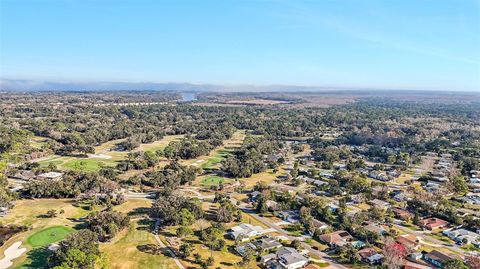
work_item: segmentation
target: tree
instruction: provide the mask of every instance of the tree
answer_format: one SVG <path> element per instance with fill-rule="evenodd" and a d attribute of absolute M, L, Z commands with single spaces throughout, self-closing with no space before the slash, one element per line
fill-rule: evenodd
<path fill-rule="evenodd" d="M 351 264 L 357 264 L 360 259 L 359 254 L 358 256 L 357 251 L 351 244 L 347 244 L 340 248 L 340 256 L 342 260 L 347 261 Z"/>
<path fill-rule="evenodd" d="M 259 195 L 259 198 L 257 200 L 257 204 L 256 211 L 259 213 L 264 213 L 268 212 L 268 207 L 266 203 L 266 200 L 263 195 Z"/>
<path fill-rule="evenodd" d="M 466 264 L 472 269 L 480 269 L 480 257 L 476 255 L 468 254 L 467 256 L 466 254 L 465 260 Z"/>
<path fill-rule="evenodd" d="M 301 242 L 297 239 L 293 240 L 291 243 L 291 247 L 296 248 L 294 249 L 299 249 L 301 245 Z"/>
<path fill-rule="evenodd" d="M 178 227 L 176 232 L 178 237 L 182 238 L 189 235 L 193 234 L 193 231 L 190 227 L 182 225 Z"/>
<path fill-rule="evenodd" d="M 455 259 L 451 259 L 446 262 L 443 267 L 445 269 L 469 269 L 469 267 L 461 260 Z"/>
<path fill-rule="evenodd" d="M 76 269 L 94 269 L 96 261 L 100 258 L 100 252 L 98 246 L 98 235 L 88 230 L 81 230 L 72 234 L 71 234 L 64 240 L 59 243 L 59 249 L 52 253 L 48 258 L 48 264 L 49 268 Z"/>
<path fill-rule="evenodd" d="M 186 226 L 191 225 L 195 222 L 195 218 L 194 214 L 190 212 L 187 208 L 182 208 L 180 212 L 180 225 Z"/>
<path fill-rule="evenodd" d="M 188 243 L 182 243 L 179 248 L 179 252 L 181 253 L 181 257 L 185 259 L 186 258 L 190 256 L 193 249 L 192 245 Z"/>
<path fill-rule="evenodd" d="M 451 178 L 450 182 L 452 186 L 454 191 L 458 194 L 462 195 L 468 192 L 469 188 L 465 179 L 463 176 L 459 176 Z"/>
<path fill-rule="evenodd" d="M 105 210 L 100 212 L 94 212 L 89 215 L 87 221 L 87 227 L 92 231 L 97 233 L 100 241 L 103 242 L 109 241 L 111 239 L 121 230 L 129 225 L 130 219 L 128 216 L 120 212 L 114 211 Z"/>
<path fill-rule="evenodd" d="M 400 269 L 403 264 L 403 260 L 407 253 L 407 252 L 404 246 L 400 244 L 395 242 L 392 238 L 388 237 L 385 239 L 385 243 L 382 252 L 384 256 L 384 262 L 388 269 Z"/>
<path fill-rule="evenodd" d="M 210 256 L 210 257 L 207 258 L 206 262 L 207 266 L 212 266 L 214 263 L 214 258 Z"/>
<path fill-rule="evenodd" d="M 49 210 L 48 210 L 45 216 L 48 218 L 53 218 L 57 216 L 57 211 L 53 209 Z"/>
<path fill-rule="evenodd" d="M 240 211 L 228 200 L 226 201 L 224 201 L 220 206 L 217 212 L 217 221 L 220 222 L 225 222 L 225 223 L 233 221 L 235 216 L 237 216 L 237 212 Z"/>
<path fill-rule="evenodd" d="M 93 267 L 95 263 L 95 262 L 98 258 L 99 257 L 93 254 L 88 254 L 78 249 L 70 249 L 66 254 L 64 260 L 60 265 L 53 267 L 55 269 L 72 269 L 95 268 Z"/>
<path fill-rule="evenodd" d="M 170 194 L 160 195 L 157 199 L 152 206 L 151 211 L 151 216 L 160 218 L 165 224 L 170 225 L 177 225 L 184 221 L 190 222 L 191 218 L 190 220 L 189 212 L 193 215 L 195 219 L 200 219 L 203 215 L 203 211 L 200 204 L 198 200 L 189 198 L 181 195 L 177 193 L 172 193 Z M 182 209 L 186 209 L 188 211 L 181 211 Z"/>

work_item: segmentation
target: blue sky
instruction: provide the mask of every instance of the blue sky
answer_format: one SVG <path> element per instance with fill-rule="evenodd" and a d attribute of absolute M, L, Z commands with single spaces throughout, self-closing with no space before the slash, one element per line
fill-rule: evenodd
<path fill-rule="evenodd" d="M 189 82 L 194 83 L 243 84 L 267 85 L 271 84 L 408 89 L 480 91 L 480 0 L 321 0 L 313 1 L 193 0 L 189 1 L 175 0 L 168 1 L 124 0 L 0 0 L 0 78 L 60 81 Z"/>

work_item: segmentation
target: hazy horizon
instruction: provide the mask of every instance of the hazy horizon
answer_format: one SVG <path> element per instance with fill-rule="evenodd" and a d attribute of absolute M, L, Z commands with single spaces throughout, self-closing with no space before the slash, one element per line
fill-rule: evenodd
<path fill-rule="evenodd" d="M 11 79 L 0 79 L 0 91 L 22 91 L 26 92 L 35 91 L 134 91 L 181 91 L 204 92 L 342 92 L 346 92 L 350 91 L 355 92 L 433 92 L 446 93 L 480 93 L 480 91 L 474 90 L 447 90 L 425 89 L 403 89 L 385 88 L 363 87 L 344 86 L 298 85 L 276 84 L 267 85 L 251 84 L 228 84 L 206 83 L 176 82 L 133 82 L 111 81 L 45 81 L 33 80 Z"/>

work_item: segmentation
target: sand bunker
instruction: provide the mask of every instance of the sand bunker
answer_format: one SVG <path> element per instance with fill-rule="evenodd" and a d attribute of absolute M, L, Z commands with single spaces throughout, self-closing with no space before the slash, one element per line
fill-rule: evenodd
<path fill-rule="evenodd" d="M 4 251 L 5 258 L 4 256 L 4 258 L 0 260 L 0 269 L 7 269 L 14 263 L 11 261 L 19 257 L 24 254 L 27 250 L 26 248 L 20 248 L 22 242 L 20 241 L 14 243 Z"/>
<path fill-rule="evenodd" d="M 89 154 L 88 156 L 91 158 L 109 159 L 110 159 L 113 157 L 108 155 L 102 154 Z"/>

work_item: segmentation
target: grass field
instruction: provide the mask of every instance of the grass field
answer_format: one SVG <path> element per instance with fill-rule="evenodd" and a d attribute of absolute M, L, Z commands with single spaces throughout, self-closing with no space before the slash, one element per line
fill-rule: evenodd
<path fill-rule="evenodd" d="M 130 227 L 119 234 L 113 242 L 101 244 L 100 249 L 104 254 L 109 268 L 116 269 L 139 268 L 151 269 L 158 268 L 172 269 L 177 268 L 172 259 L 165 256 L 160 252 L 158 254 L 153 251 L 157 249 L 158 245 L 150 231 L 149 226 L 151 223 L 138 220 L 132 221 Z"/>
<path fill-rule="evenodd" d="M 141 144 L 135 151 L 154 151 L 158 150 L 163 149 L 171 142 L 173 141 L 182 139 L 185 135 L 171 135 L 163 137 L 161 140 L 156 141 L 152 143 L 145 144 Z"/>
<path fill-rule="evenodd" d="M 221 161 L 225 159 L 230 153 L 231 155 L 232 150 L 226 149 L 221 149 L 217 151 L 216 151 L 214 155 L 209 158 L 201 165 L 202 169 L 211 169 L 218 168 L 220 165 Z"/>
<path fill-rule="evenodd" d="M 26 241 L 31 247 L 36 247 L 47 246 L 51 244 L 59 241 L 63 239 L 75 229 L 63 226 L 54 226 L 39 231 L 29 236 Z"/>
<path fill-rule="evenodd" d="M 258 173 L 259 174 L 254 174 L 250 177 L 249 178 L 245 178 L 239 179 L 245 182 L 247 188 L 253 187 L 256 183 L 262 181 L 268 184 L 269 184 L 273 183 L 276 178 L 281 175 L 285 174 L 285 171 L 282 169 L 278 169 L 280 170 L 276 173 L 273 172 L 273 169 L 268 169 L 264 172 Z"/>
<path fill-rule="evenodd" d="M 120 156 L 110 157 L 110 159 L 102 158 L 89 158 L 69 157 L 59 156 L 55 155 L 50 158 L 45 160 L 40 161 L 39 163 L 41 167 L 45 167 L 52 163 L 56 165 L 59 169 L 66 170 L 74 170 L 91 172 L 98 171 L 103 167 L 112 167 L 116 165 L 117 161 L 124 158 Z"/>
<path fill-rule="evenodd" d="M 44 264 L 47 254 L 41 246 L 63 239 L 67 235 L 65 231 L 72 232 L 77 223 L 72 220 L 74 219 L 86 216 L 89 212 L 79 207 L 72 206 L 73 199 L 24 199 L 16 201 L 14 208 L 10 211 L 8 215 L 0 219 L 1 224 L 27 225 L 31 229 L 15 235 L 7 241 L 4 245 L 0 247 L 0 256 L 3 256 L 3 251 L 14 242 L 18 241 L 22 241 L 28 250 L 27 254 L 15 259 L 12 268 L 41 268 Z M 42 217 L 49 209 L 54 209 L 58 212 L 63 209 L 64 213 L 54 218 L 46 218 Z"/>
<path fill-rule="evenodd" d="M 150 269 L 156 268 L 163 269 L 175 269 L 177 268 L 172 259 L 165 256 L 161 252 L 155 253 L 158 245 L 151 231 L 152 221 L 140 218 L 134 213 L 140 209 L 150 208 L 152 201 L 143 199 L 130 199 L 125 203 L 114 208 L 115 210 L 132 215 L 132 220 L 128 229 L 121 231 L 112 242 L 100 244 L 100 249 L 105 256 L 109 268 L 114 269 L 141 268 Z"/>
<path fill-rule="evenodd" d="M 116 144 L 124 140 L 122 139 L 110 141 L 96 147 L 95 148 L 95 154 L 85 158 L 53 155 L 39 162 L 41 167 L 45 167 L 52 163 L 62 170 L 72 170 L 92 172 L 98 171 L 103 167 L 114 167 L 121 160 L 125 159 L 128 153 L 129 152 L 117 151 L 112 151 Z M 166 136 L 162 139 L 148 144 L 142 144 L 134 151 L 153 151 L 164 148 L 171 141 L 180 139 L 183 135 L 173 135 L 171 136 Z"/>
<path fill-rule="evenodd" d="M 215 176 L 207 176 L 201 180 L 201 185 L 206 186 L 218 185 L 225 182 L 225 179 L 223 177 Z"/>

